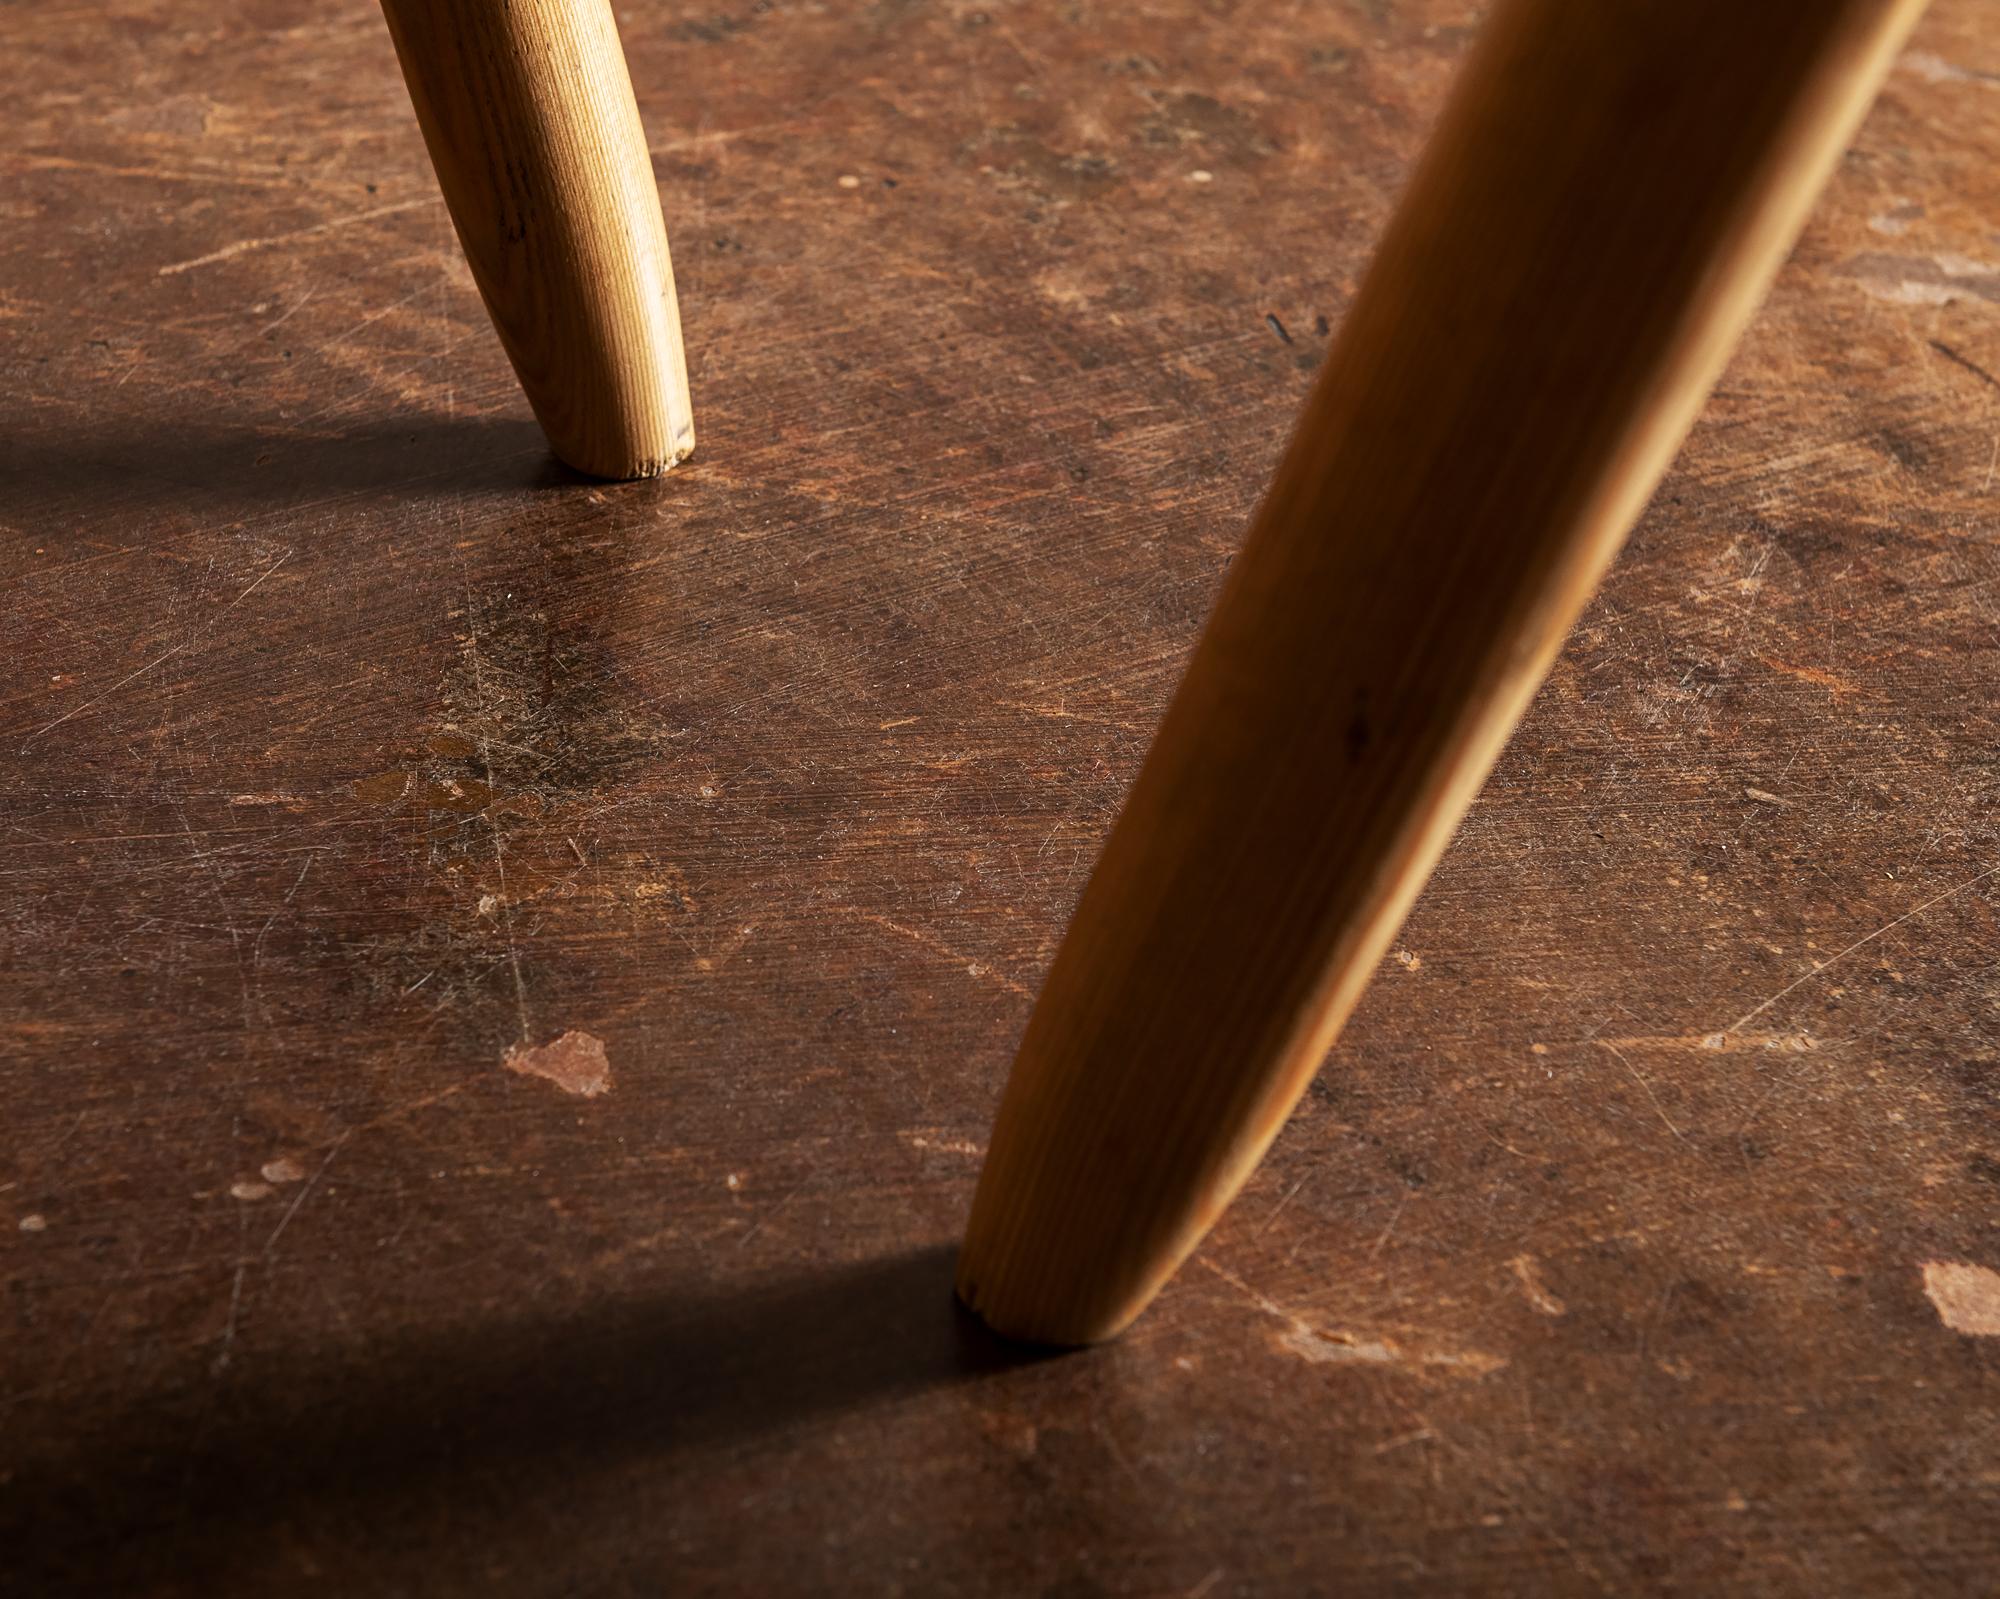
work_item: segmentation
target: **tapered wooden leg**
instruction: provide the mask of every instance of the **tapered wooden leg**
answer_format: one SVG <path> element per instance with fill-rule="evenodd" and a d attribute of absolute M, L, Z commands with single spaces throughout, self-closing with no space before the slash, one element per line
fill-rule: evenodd
<path fill-rule="evenodd" d="M 1302 1092 L 1588 596 L 1664 470 L 1922 3 L 1917 0 L 1500 0 L 1389 228 L 1049 974 L 999 1109 L 959 1268 L 959 1294 L 1002 1334 L 1072 1344 L 1113 1336 L 1142 1310 L 1235 1194 Z"/>
<path fill-rule="evenodd" d="M 441 188 L 480 291 L 533 409 L 558 456 L 582 472 L 609 478 L 651 477 L 686 457 L 694 447 L 692 411 L 666 234 L 644 135 L 608 0 L 381 0 Z"/>

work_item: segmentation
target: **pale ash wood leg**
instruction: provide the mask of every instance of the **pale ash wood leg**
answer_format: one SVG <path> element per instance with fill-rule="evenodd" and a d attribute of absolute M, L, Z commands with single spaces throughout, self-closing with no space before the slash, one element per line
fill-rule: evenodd
<path fill-rule="evenodd" d="M 664 471 L 694 448 L 693 420 L 667 239 L 643 131 L 608 0 L 383 0 L 383 8 L 441 188 L 478 286 L 523 388 L 557 455 L 582 472 L 609 478 L 646 477 Z"/>
<path fill-rule="evenodd" d="M 1658 481 L 1917 13 L 1922 0 L 1501 0 L 1380 247 L 1047 979 L 999 1109 L 959 1268 L 959 1294 L 1002 1334 L 1073 1344 L 1113 1336 L 1139 1313 L 1225 1208 L 1288 1115 L 1612 556 Z"/>

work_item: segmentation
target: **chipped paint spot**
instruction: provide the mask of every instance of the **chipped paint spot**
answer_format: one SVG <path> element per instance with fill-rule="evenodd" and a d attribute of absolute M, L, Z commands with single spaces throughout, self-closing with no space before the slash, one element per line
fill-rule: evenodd
<path fill-rule="evenodd" d="M 267 1182 L 278 1185 L 301 1181 L 305 1175 L 304 1169 L 300 1163 L 288 1156 L 282 1156 L 266 1163 L 261 1167 L 261 1175 Z"/>
<path fill-rule="evenodd" d="M 24 1233 L 38 1233 L 46 1230 L 47 1224 L 46 1219 L 40 1214 L 31 1213 L 22 1217 L 18 1224 L 18 1230 Z"/>
<path fill-rule="evenodd" d="M 652 906 L 660 911 L 669 912 L 676 906 L 684 913 L 693 914 L 698 910 L 698 904 L 691 894 L 685 873 L 678 867 L 670 864 L 659 869 L 657 879 L 638 882 L 632 886 L 631 897 L 635 903 Z"/>
<path fill-rule="evenodd" d="M 1365 1337 L 1345 1331 L 1322 1331 L 1298 1322 L 1273 1336 L 1276 1348 L 1314 1364 L 1359 1363 L 1456 1369 L 1475 1375 L 1486 1375 L 1507 1365 L 1507 1360 L 1481 1351 L 1414 1350 L 1390 1339 Z"/>
<path fill-rule="evenodd" d="M 611 1088 L 610 1070 L 604 1042 L 585 1032 L 570 1029 L 549 1043 L 538 1047 L 517 1045 L 509 1049 L 502 1063 L 506 1069 L 524 1075 L 544 1078 L 571 1094 L 592 1097 L 607 1092 Z"/>
<path fill-rule="evenodd" d="M 1932 52 L 1910 51 L 1902 55 L 1896 63 L 1898 69 L 1915 75 L 1930 83 L 1961 82 L 1977 83 L 1990 87 L 2000 86 L 2000 78 L 1960 66 Z"/>
<path fill-rule="evenodd" d="M 960 1155 L 977 1158 L 985 1154 L 985 1146 L 970 1139 L 957 1139 L 934 1137 L 912 1132 L 905 1132 L 900 1135 L 912 1148 Z"/>
<path fill-rule="evenodd" d="M 1262 1311 L 1285 1325 L 1269 1335 L 1273 1349 L 1314 1364 L 1355 1363 L 1391 1365 L 1405 1370 L 1431 1368 L 1450 1370 L 1475 1377 L 1485 1376 L 1510 1364 L 1506 1359 L 1483 1351 L 1420 1347 L 1384 1337 L 1368 1337 L 1348 1331 L 1315 1327 L 1252 1287 L 1222 1266 L 1198 1256 L 1196 1262 L 1223 1280 Z"/>
<path fill-rule="evenodd" d="M 1945 252 L 1929 256 L 1899 256 L 1882 253 L 1862 254 L 1846 262 L 1842 272 L 1871 297 L 1894 305 L 1942 305 L 1969 299 L 2000 300 L 2000 266 L 1954 252 Z"/>
<path fill-rule="evenodd" d="M 1541 1265 L 1532 1255 L 1523 1254 L 1512 1258 L 1508 1264 L 1521 1285 L 1530 1306 L 1541 1314 L 1556 1317 L 1564 1315 L 1567 1309 L 1566 1303 L 1549 1289 L 1541 1274 Z"/>
<path fill-rule="evenodd" d="M 1318 1332 L 1304 1325 L 1297 1325 L 1272 1335 L 1279 1348 L 1311 1363 L 1357 1362 L 1394 1363 L 1398 1358 L 1396 1350 L 1388 1342 L 1360 1338 L 1346 1333 L 1331 1335 Z"/>
<path fill-rule="evenodd" d="M 1891 237 L 1899 237 L 1907 233 L 1914 222 L 1925 214 L 1925 209 L 1921 204 L 1903 202 L 1885 211 L 1872 215 L 1868 221 L 1869 228 L 1876 233 Z"/>
<path fill-rule="evenodd" d="M 272 1187 L 266 1182 L 245 1180 L 233 1183 L 229 1191 L 232 1196 L 242 1201 L 254 1201 L 264 1199 L 272 1193 Z"/>
<path fill-rule="evenodd" d="M 1931 1261 L 1922 1265 L 1924 1288 L 1944 1325 L 1959 1333 L 1974 1336 L 2000 1336 L 2000 1271 L 1973 1264 Z"/>

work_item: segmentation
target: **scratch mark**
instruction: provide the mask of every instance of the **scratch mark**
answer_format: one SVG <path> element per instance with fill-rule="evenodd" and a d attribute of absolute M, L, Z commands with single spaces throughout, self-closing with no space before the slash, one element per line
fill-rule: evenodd
<path fill-rule="evenodd" d="M 1278 1216 L 1305 1184 L 1307 1178 L 1302 1176 L 1292 1186 L 1277 1203 L 1253 1236 L 1261 1236 L 1274 1223 Z"/>
<path fill-rule="evenodd" d="M 101 693 L 28 734 L 21 747 L 22 754 L 38 739 L 62 724 L 104 702 L 130 683 L 190 648 L 211 633 L 219 621 L 250 595 L 290 559 L 295 550 L 289 549 L 217 613 L 200 634 L 164 652 L 112 685 Z"/>
<path fill-rule="evenodd" d="M 1634 1035 L 1592 1040 L 1607 1047 L 1730 1053 L 1751 1049 L 1799 1054 L 1813 1052 L 1821 1046 L 1810 1032 L 1801 1030 L 1792 1032 L 1686 1034 L 1682 1035 Z"/>
<path fill-rule="evenodd" d="M 156 275 L 162 277 L 178 274 L 257 250 L 329 233 L 370 220 L 436 204 L 432 198 L 425 197 L 350 214 L 289 232 L 237 241 L 206 254 L 159 268 Z"/>
<path fill-rule="evenodd" d="M 214 1372 L 221 1373 L 230 1363 L 237 1329 L 243 1286 L 248 1267 L 248 1260 L 239 1258 L 234 1277 L 226 1322 L 222 1338 L 222 1346 L 213 1363 Z"/>
<path fill-rule="evenodd" d="M 743 1248 L 763 1229 L 767 1222 L 782 1210 L 806 1185 L 806 1181 L 802 1179 L 765 1210 L 737 1242 L 737 1249 Z"/>
<path fill-rule="evenodd" d="M 1410 1199 L 1410 1191 L 1405 1188 L 1388 1223 L 1366 1253 L 1365 1259 L 1369 1262 L 1373 1262 L 1397 1227 Z"/>
<path fill-rule="evenodd" d="M 1974 375 L 1992 388 L 2000 391 L 2000 381 L 1982 367 L 1940 340 L 1933 339 L 1928 342 L 1932 349 L 1960 367 Z"/>
<path fill-rule="evenodd" d="M 225 166 L 175 168 L 140 165 L 123 165 L 43 154 L 15 157 L 14 170 L 21 172 L 40 170 L 88 172 L 120 177 L 140 177 L 148 180 L 261 187 L 281 186 L 290 189 L 303 186 L 331 192 L 333 185 L 310 180 L 291 170 L 275 170 L 263 174 L 247 167 Z"/>
<path fill-rule="evenodd" d="M 335 1159 L 357 1128 L 349 1128 L 335 1139 L 318 1167 L 304 1184 L 267 1239 L 262 1252 L 263 1257 L 267 1262 L 274 1258 L 274 1252 L 278 1241 L 307 1199 L 316 1188 Z"/>
<path fill-rule="evenodd" d="M 1031 991 L 1017 981 L 956 950 L 929 934 L 879 915 L 850 906 L 837 907 L 841 913 L 894 933 L 954 962 L 975 978 L 988 978 L 1007 990 L 1023 997 L 1032 997 Z"/>
<path fill-rule="evenodd" d="M 1813 969 L 1782 988 L 1714 1036 L 1725 1039 L 1730 1035 L 1739 1033 L 1744 1026 L 1801 986 L 1815 978 L 1840 961 L 1910 920 L 2000 872 L 2000 866 L 1994 866 L 1927 900 L 1852 943 L 1824 961 L 1816 963 Z"/>
<path fill-rule="evenodd" d="M 249 1214 L 246 1209 L 239 1212 L 239 1233 L 238 1256 L 220 1348 L 212 1364 L 212 1373 L 218 1376 L 230 1365 L 237 1330 L 244 1283 L 250 1261 L 245 1251 L 248 1233 Z"/>
<path fill-rule="evenodd" d="M 1859 686 L 1825 669 L 1790 664 L 1769 656 L 1760 656 L 1759 661 L 1776 671 L 1827 690 L 1837 701 L 1861 692 Z"/>
<path fill-rule="evenodd" d="M 1690 1147 L 1694 1147 L 1668 1116 L 1657 1096 L 1646 1079 L 1641 1075 L 1624 1054 L 1611 1040 L 1600 1038 L 1594 1041 L 1614 1056 L 1642 1089 L 1662 1123 L 1674 1137 Z"/>
<path fill-rule="evenodd" d="M 513 914 L 505 867 L 505 843 L 494 806 L 482 812 L 491 832 L 498 883 L 500 918 L 517 1002 L 522 1046 L 526 1044 L 532 1033 L 526 989 L 513 929 Z M 486 695 L 479 644 L 476 606 L 468 581 L 466 595 L 468 649 L 479 713 L 479 753 L 487 792 L 493 793 L 494 781 L 490 739 L 486 731 L 492 721 L 492 710 Z"/>
<path fill-rule="evenodd" d="M 1541 1274 L 1540 1264 L 1533 1255 L 1523 1254 L 1512 1258 L 1508 1264 L 1521 1286 L 1530 1306 L 1539 1313 L 1553 1317 L 1560 1317 L 1566 1313 L 1566 1303 L 1548 1287 Z"/>

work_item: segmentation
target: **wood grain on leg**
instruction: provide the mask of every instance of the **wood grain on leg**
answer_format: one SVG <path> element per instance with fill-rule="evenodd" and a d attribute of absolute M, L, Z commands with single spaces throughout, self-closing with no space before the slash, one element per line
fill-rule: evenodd
<path fill-rule="evenodd" d="M 1381 246 L 1051 970 L 1000 1106 L 960 1265 L 959 1293 L 1001 1333 L 1067 1344 L 1113 1336 L 1140 1312 L 1234 1196 L 1306 1085 L 1584 603 L 1670 460 L 1920 6 L 1920 0 L 1646 0 L 1612 6 L 1504 0 L 1470 62 Z"/>
<path fill-rule="evenodd" d="M 643 131 L 608 0 L 383 0 L 383 7 L 438 179 L 479 287 L 528 398 L 557 455 L 582 472 L 611 479 L 653 476 L 689 455 L 694 446 L 692 411 L 666 234 Z"/>

